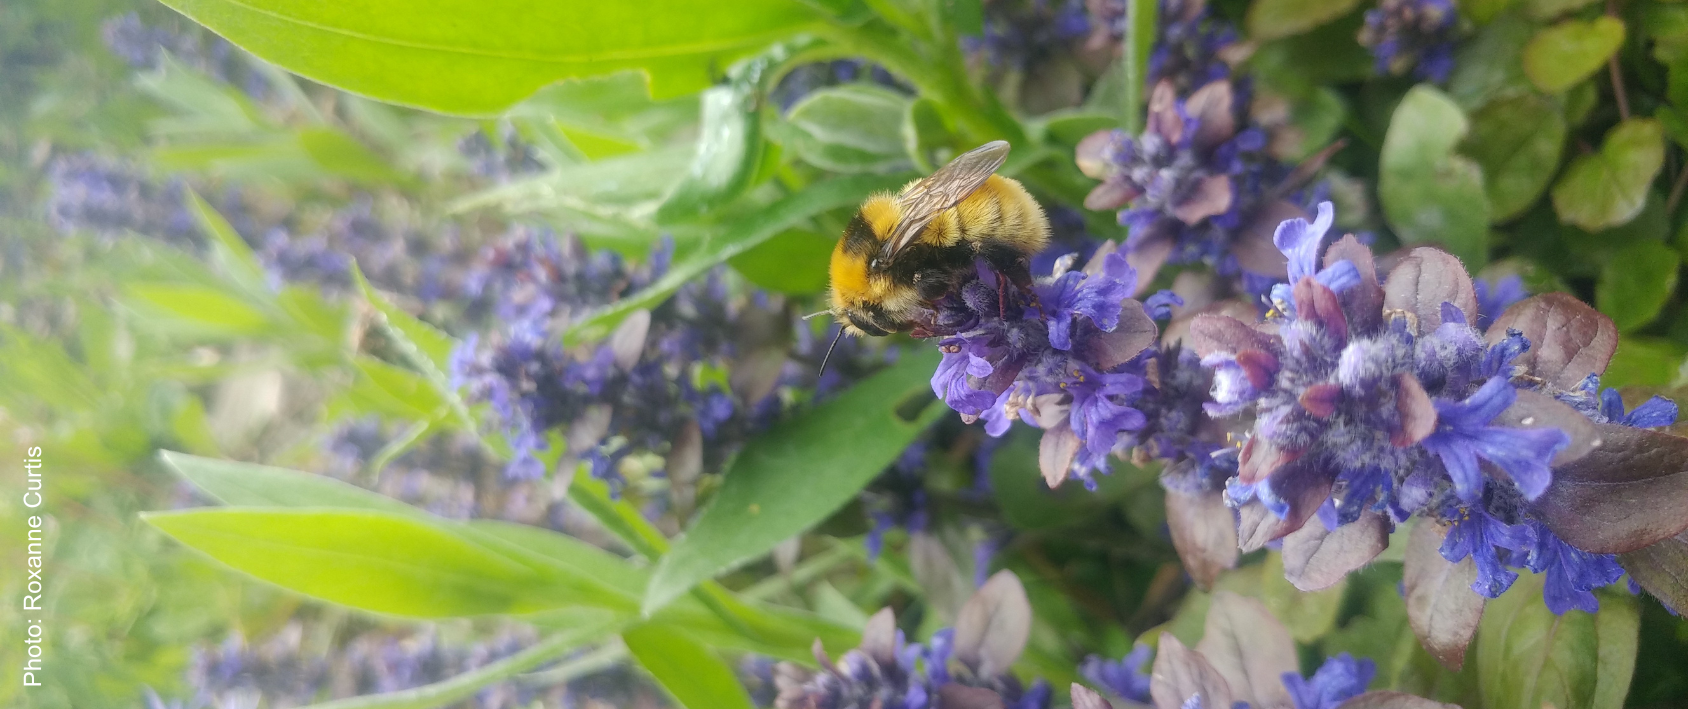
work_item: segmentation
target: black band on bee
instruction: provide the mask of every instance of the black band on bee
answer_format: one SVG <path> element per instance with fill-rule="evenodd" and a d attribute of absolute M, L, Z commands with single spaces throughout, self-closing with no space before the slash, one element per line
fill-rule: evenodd
<path fill-rule="evenodd" d="M 857 328 L 867 335 L 872 336 L 885 336 L 891 333 L 887 330 L 879 326 L 870 314 L 850 312 L 846 314 L 847 319 Z"/>
<path fill-rule="evenodd" d="M 879 250 L 880 242 L 875 236 L 870 225 L 859 211 L 850 221 L 845 228 L 843 240 L 844 251 L 849 254 L 859 256 L 865 259 L 869 258 Z"/>

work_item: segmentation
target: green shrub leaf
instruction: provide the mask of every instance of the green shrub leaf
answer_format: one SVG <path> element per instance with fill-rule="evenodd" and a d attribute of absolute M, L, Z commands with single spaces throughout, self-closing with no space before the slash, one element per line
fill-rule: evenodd
<path fill-rule="evenodd" d="M 1540 197 L 1551 181 L 1558 166 L 1568 129 L 1559 109 L 1552 100 L 1531 93 L 1491 102 L 1473 116 L 1471 132 L 1461 146 L 1461 152 L 1475 160 L 1481 167 L 1484 179 L 1484 190 L 1491 208 L 1491 219 L 1499 223 L 1519 215 Z"/>
<path fill-rule="evenodd" d="M 277 0 L 245 3 L 228 0 L 171 0 L 166 4 L 259 57 L 313 80 L 376 99 L 453 114 L 490 116 L 556 81 L 642 68 L 649 76 L 652 93 L 659 98 L 689 93 L 712 83 L 711 71 L 811 25 L 819 16 L 802 3 L 779 0 L 747 0 L 725 13 L 718 4 L 699 0 L 658 0 L 646 3 L 567 4 L 490 4 L 459 0 L 426 0 L 420 3 L 369 0 L 341 3 Z"/>
<path fill-rule="evenodd" d="M 1625 27 L 1622 21 L 1608 16 L 1601 16 L 1591 21 L 1568 20 L 1537 32 L 1523 49 L 1523 67 L 1526 74 L 1537 87 L 1549 93 L 1558 93 L 1589 77 L 1599 70 L 1624 42 Z"/>
<path fill-rule="evenodd" d="M 709 648 L 678 629 L 657 624 L 645 624 L 625 630 L 622 636 L 630 654 L 684 707 L 691 709 L 751 709 L 753 705 L 747 692 L 732 669 Z"/>
<path fill-rule="evenodd" d="M 1658 121 L 1646 119 L 1630 119 L 1619 124 L 1608 132 L 1599 152 L 1576 157 L 1552 189 L 1552 202 L 1561 220 L 1591 231 L 1624 224 L 1635 218 L 1645 206 L 1649 186 L 1662 167 L 1664 160 L 1663 131 Z"/>
<path fill-rule="evenodd" d="M 1489 709 L 1537 709 L 1542 706 L 1575 707 L 1622 707 L 1635 663 L 1639 623 L 1636 600 L 1625 593 L 1597 593 L 1601 609 L 1594 614 L 1573 610 L 1556 617 L 1542 602 L 1543 574 L 1526 574 L 1500 598 L 1490 601 L 1478 632 L 1476 655 L 1483 706 Z"/>
<path fill-rule="evenodd" d="M 1258 0 L 1251 4 L 1246 21 L 1249 36 L 1257 40 L 1269 40 L 1299 34 L 1346 14 L 1358 4 L 1358 0 Z"/>
<path fill-rule="evenodd" d="M 948 409 L 930 404 L 929 379 L 938 359 L 934 350 L 922 347 L 919 353 L 907 355 L 896 365 L 856 385 L 835 399 L 779 424 L 748 444 L 725 473 L 721 489 L 682 538 L 663 556 L 643 602 L 648 615 L 695 585 L 768 552 L 780 542 L 813 526 L 844 504 L 897 457 L 916 435 Z M 898 410 L 911 404 L 922 408 L 907 421 Z"/>
<path fill-rule="evenodd" d="M 1659 242 L 1645 241 L 1632 244 L 1617 252 L 1604 266 L 1596 290 L 1596 304 L 1598 309 L 1612 319 L 1621 333 L 1636 329 L 1653 321 L 1674 292 L 1681 259 L 1676 251 Z"/>
<path fill-rule="evenodd" d="M 1476 162 L 1452 152 L 1468 129 L 1468 122 L 1459 108 L 1447 96 L 1429 85 L 1419 85 L 1408 92 L 1395 110 L 1382 147 L 1378 193 L 1387 222 L 1404 244 L 1433 243 L 1444 247 L 1474 270 L 1486 262 L 1489 206 L 1484 196 L 1482 171 Z"/>

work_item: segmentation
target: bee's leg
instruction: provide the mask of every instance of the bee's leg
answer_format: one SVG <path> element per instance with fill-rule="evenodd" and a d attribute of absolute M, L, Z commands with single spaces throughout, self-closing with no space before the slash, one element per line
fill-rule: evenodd
<path fill-rule="evenodd" d="M 1026 297 L 1029 304 L 1042 317 L 1044 313 L 1039 299 L 1034 288 L 1034 281 L 1030 273 L 1028 260 L 1022 257 L 1017 257 L 996 269 L 999 274 L 999 279 L 1004 278 L 1011 283 Z"/>

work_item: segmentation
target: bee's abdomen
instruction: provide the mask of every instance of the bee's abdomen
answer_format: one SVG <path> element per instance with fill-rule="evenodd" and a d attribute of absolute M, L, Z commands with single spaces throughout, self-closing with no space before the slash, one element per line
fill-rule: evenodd
<path fill-rule="evenodd" d="M 1028 256 L 1042 250 L 1049 240 L 1049 227 L 1041 207 L 1017 181 L 999 176 L 994 176 L 953 210 L 954 238 L 958 240 L 999 247 L 1006 247 Z"/>

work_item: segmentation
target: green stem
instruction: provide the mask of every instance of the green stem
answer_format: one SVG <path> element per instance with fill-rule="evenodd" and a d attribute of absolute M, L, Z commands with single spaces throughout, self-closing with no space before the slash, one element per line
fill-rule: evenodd
<path fill-rule="evenodd" d="M 1141 131 L 1146 112 L 1143 100 L 1143 94 L 1147 78 L 1147 61 L 1156 31 L 1156 5 L 1154 0 L 1127 0 L 1127 18 L 1122 50 L 1122 66 L 1124 77 L 1122 128 L 1129 134 L 1135 135 Z"/>
<path fill-rule="evenodd" d="M 625 645 L 618 641 L 606 645 L 585 655 L 565 662 L 553 668 L 517 677 L 518 682 L 527 687 L 546 687 L 569 682 L 605 670 L 618 664 L 627 658 L 628 653 Z"/>
<path fill-rule="evenodd" d="M 761 601 L 767 600 L 786 588 L 797 588 L 805 585 L 843 564 L 856 561 L 859 557 L 850 548 L 852 541 L 836 541 L 834 547 L 805 561 L 794 568 L 789 576 L 775 576 L 764 580 L 741 591 L 740 596 L 747 599 Z"/>

